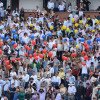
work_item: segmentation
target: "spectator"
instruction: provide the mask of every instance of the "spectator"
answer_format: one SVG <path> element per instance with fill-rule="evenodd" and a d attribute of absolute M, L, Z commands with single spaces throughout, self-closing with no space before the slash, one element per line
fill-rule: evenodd
<path fill-rule="evenodd" d="M 54 4 L 55 10 L 55 12 L 58 12 L 59 0 L 57 0 L 54 2 L 55 6 Z"/>
<path fill-rule="evenodd" d="M 21 7 L 20 16 L 21 21 L 24 21 L 24 9 L 22 8 Z"/>
<path fill-rule="evenodd" d="M 6 10 L 5 12 L 4 7 L 2 7 L 2 10 L 0 12 L 1 20 L 5 20 L 4 19 L 6 16 Z"/>
<path fill-rule="evenodd" d="M 69 83 L 68 92 L 68 100 L 74 100 L 75 99 L 74 95 L 75 97 L 76 89 L 74 85 L 73 87 L 74 84 L 73 83 Z"/>
<path fill-rule="evenodd" d="M 68 12 L 71 12 L 72 10 L 72 6 L 70 1 L 68 4 Z"/>
<path fill-rule="evenodd" d="M 77 91 L 76 94 L 77 100 L 83 99 L 84 98 L 85 88 L 82 86 L 83 84 L 81 80 L 79 83 L 79 85 L 76 90 Z"/>
<path fill-rule="evenodd" d="M 58 8 L 60 12 L 64 12 L 65 7 L 62 3 L 62 1 L 59 6 L 58 7 Z"/>
<path fill-rule="evenodd" d="M 47 5 L 47 6 L 49 13 L 52 7 L 54 10 L 54 2 L 51 0 L 50 0 Z"/>
<path fill-rule="evenodd" d="M 86 5 L 86 11 L 89 11 L 89 5 L 92 3 L 90 1 L 86 0 L 84 0 L 84 4 Z"/>

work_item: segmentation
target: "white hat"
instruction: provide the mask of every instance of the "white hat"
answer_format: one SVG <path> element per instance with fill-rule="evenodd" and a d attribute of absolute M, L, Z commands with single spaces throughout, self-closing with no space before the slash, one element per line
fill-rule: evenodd
<path fill-rule="evenodd" d="M 96 82 L 97 78 L 93 77 L 91 79 L 92 84 L 94 82 Z"/>

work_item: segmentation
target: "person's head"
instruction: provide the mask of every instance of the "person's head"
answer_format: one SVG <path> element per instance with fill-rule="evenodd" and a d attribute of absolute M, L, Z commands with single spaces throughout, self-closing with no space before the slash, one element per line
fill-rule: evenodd
<path fill-rule="evenodd" d="M 37 91 L 35 89 L 34 94 L 37 94 Z"/>
<path fill-rule="evenodd" d="M 93 64 L 95 63 L 91 62 L 91 66 L 95 65 Z"/>
<path fill-rule="evenodd" d="M 86 87 L 89 87 L 89 83 L 86 83 Z"/>
<path fill-rule="evenodd" d="M 55 73 L 55 76 L 58 76 L 58 73 Z"/>
<path fill-rule="evenodd" d="M 9 77 L 5 77 L 5 80 L 9 79 L 7 78 Z"/>
<path fill-rule="evenodd" d="M 13 89 L 15 84 L 13 83 L 12 83 L 11 86 Z"/>
<path fill-rule="evenodd" d="M 26 75 L 26 72 L 24 70 L 23 75 Z"/>
<path fill-rule="evenodd" d="M 33 71 L 33 75 L 35 75 L 35 71 Z"/>
<path fill-rule="evenodd" d="M 44 91 L 41 87 L 39 91 L 41 93 L 43 93 Z"/>
<path fill-rule="evenodd" d="M 79 83 L 79 86 L 82 86 L 83 84 L 81 80 Z"/>
<path fill-rule="evenodd" d="M 49 1 L 52 2 L 52 0 Z"/>
<path fill-rule="evenodd" d="M 19 91 L 19 89 L 15 89 L 17 90 L 14 92 L 18 93 Z"/>
<path fill-rule="evenodd" d="M 24 33 L 25 38 L 27 35 L 27 33 Z"/>
<path fill-rule="evenodd" d="M 10 7 L 12 6 L 8 6 L 8 9 L 12 8 Z"/>
<path fill-rule="evenodd" d="M 21 87 L 20 92 L 24 92 L 24 89 L 22 88 Z"/>
<path fill-rule="evenodd" d="M 21 47 L 21 51 L 23 51 L 23 47 Z"/>
<path fill-rule="evenodd" d="M 61 84 L 60 87 L 63 88 L 64 86 L 64 84 Z"/>

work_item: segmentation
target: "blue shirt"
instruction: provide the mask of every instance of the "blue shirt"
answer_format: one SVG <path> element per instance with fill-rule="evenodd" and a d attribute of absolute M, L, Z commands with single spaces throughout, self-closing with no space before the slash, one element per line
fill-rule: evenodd
<path fill-rule="evenodd" d="M 16 93 L 15 92 L 13 100 L 15 100 L 19 99 L 19 95 L 20 94 Z"/>

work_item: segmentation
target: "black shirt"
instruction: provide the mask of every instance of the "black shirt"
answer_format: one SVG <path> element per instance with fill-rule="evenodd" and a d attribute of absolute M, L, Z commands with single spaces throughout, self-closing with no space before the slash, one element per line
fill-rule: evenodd
<path fill-rule="evenodd" d="M 85 90 L 83 86 L 80 87 L 79 85 L 77 88 L 77 92 L 76 93 L 77 97 L 79 97 L 84 96 L 84 92 Z"/>

